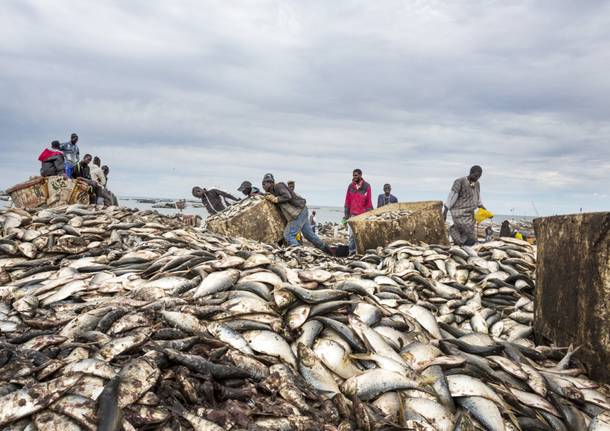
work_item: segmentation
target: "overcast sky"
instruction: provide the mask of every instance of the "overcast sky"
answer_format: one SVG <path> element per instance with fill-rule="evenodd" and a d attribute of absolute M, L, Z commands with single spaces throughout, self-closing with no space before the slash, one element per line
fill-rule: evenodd
<path fill-rule="evenodd" d="M 79 133 L 81 153 L 97 155 L 112 168 L 108 186 L 120 196 L 189 197 L 192 185 L 219 186 L 233 193 L 244 178 L 259 185 L 264 173 L 273 172 L 278 180 L 295 180 L 297 189 L 312 205 L 341 206 L 353 167 L 362 169 L 376 196 L 389 181 L 400 201 L 444 200 L 454 179 L 466 174 L 471 165 L 480 164 L 484 170 L 481 186 L 483 203 L 495 213 L 536 214 L 550 214 L 610 209 L 610 1 L 476 1 L 309 0 L 305 1 L 62 1 L 2 0 L 0 14 L 0 190 L 24 180 L 39 170 L 38 153 L 53 140 L 67 141 L 71 132 Z"/>

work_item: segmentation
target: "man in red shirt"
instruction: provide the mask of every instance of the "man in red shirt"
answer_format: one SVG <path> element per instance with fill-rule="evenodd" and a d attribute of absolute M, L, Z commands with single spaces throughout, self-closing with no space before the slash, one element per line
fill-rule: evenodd
<path fill-rule="evenodd" d="M 348 187 L 345 200 L 344 212 L 345 210 L 344 220 L 346 220 L 353 216 L 357 216 L 373 209 L 371 186 L 362 177 L 362 171 L 356 168 L 353 172 L 353 176 L 352 181 Z M 355 253 L 356 249 L 355 239 L 351 231 L 348 227 L 350 233 L 349 246 L 350 253 Z"/>

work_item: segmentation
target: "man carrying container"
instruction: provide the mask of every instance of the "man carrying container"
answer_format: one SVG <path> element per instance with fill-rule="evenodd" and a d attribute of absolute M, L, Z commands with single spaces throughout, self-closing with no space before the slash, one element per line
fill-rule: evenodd
<path fill-rule="evenodd" d="M 305 199 L 298 195 L 285 184 L 281 182 L 276 183 L 274 177 L 270 172 L 263 176 L 262 187 L 266 193 L 264 196 L 267 200 L 277 205 L 288 223 L 284 231 L 284 238 L 288 245 L 300 245 L 296 237 L 299 232 L 310 242 L 317 248 L 329 254 L 333 254 L 331 249 L 314 233 L 309 222 L 309 216 Z"/>

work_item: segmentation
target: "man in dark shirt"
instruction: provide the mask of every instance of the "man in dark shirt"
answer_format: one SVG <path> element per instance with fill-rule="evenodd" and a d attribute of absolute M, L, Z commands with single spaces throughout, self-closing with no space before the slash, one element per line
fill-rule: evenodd
<path fill-rule="evenodd" d="M 102 196 L 102 186 L 92 179 L 90 172 L 89 164 L 92 160 L 92 156 L 89 154 L 87 154 L 74 166 L 72 174 L 72 178 L 80 180 L 86 183 L 91 187 L 92 193 L 90 193 L 91 199 L 90 203 L 100 205 L 104 204 L 104 200 Z"/>
<path fill-rule="evenodd" d="M 393 203 L 397 203 L 398 202 L 397 198 L 393 195 L 391 193 L 391 185 L 389 184 L 385 184 L 383 188 L 384 192 L 384 193 L 379 195 L 378 198 L 378 203 L 377 208 Z"/>
<path fill-rule="evenodd" d="M 112 205 L 118 206 L 118 200 L 115 194 L 107 188 L 109 171 L 109 167 L 107 165 L 103 165 L 101 168 L 104 175 L 104 177 L 106 181 L 104 185 L 105 191 L 109 196 Z"/>
<path fill-rule="evenodd" d="M 276 183 L 272 174 L 269 173 L 264 176 L 262 183 L 263 188 L 266 193 L 264 198 L 271 202 L 278 205 L 283 215 L 288 223 L 284 231 L 284 238 L 289 245 L 300 245 L 296 238 L 297 235 L 300 231 L 306 239 L 319 249 L 329 254 L 333 254 L 330 248 L 314 233 L 310 224 L 308 210 L 306 206 L 306 200 L 298 195 L 285 184 L 281 182 Z"/>
<path fill-rule="evenodd" d="M 246 196 L 249 197 L 259 195 L 261 194 L 259 189 L 258 188 L 253 186 L 251 182 L 247 181 L 243 181 L 239 188 L 237 190 L 241 192 Z"/>
<path fill-rule="evenodd" d="M 192 192 L 193 196 L 201 199 L 209 214 L 209 215 L 213 215 L 225 209 L 231 204 L 227 202 L 227 198 L 236 202 L 240 200 L 239 199 L 224 191 L 215 188 L 209 189 L 197 187 L 193 187 Z"/>
<path fill-rule="evenodd" d="M 51 149 L 46 149 L 40 154 L 38 159 L 41 163 L 41 176 L 52 176 L 65 175 L 64 156 L 60 149 L 60 145 L 59 141 L 53 141 L 51 144 Z"/>

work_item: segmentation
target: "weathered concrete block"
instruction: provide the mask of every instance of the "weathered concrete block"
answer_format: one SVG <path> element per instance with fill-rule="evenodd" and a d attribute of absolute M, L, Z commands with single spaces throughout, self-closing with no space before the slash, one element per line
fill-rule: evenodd
<path fill-rule="evenodd" d="M 535 318 L 534 327 L 536 336 L 545 338 L 559 345 L 565 346 L 571 344 L 583 346 L 577 357 L 585 363 L 591 376 L 596 379 L 610 383 L 610 212 L 581 214 L 549 217 L 533 220 L 538 244 L 538 256 Z"/>
<path fill-rule="evenodd" d="M 446 227 L 442 214 L 442 201 L 422 201 L 420 202 L 403 202 L 387 205 L 349 219 L 348 223 L 354 234 L 356 240 L 358 252 L 362 254 L 365 250 L 387 245 L 396 240 L 406 240 L 414 243 L 423 242 L 431 244 L 448 244 L 448 239 Z M 405 216 L 387 220 L 381 219 L 371 220 L 377 216 L 388 213 L 399 213 L 406 210 L 411 213 Z"/>
<path fill-rule="evenodd" d="M 225 236 L 246 238 L 270 244 L 277 244 L 283 237 L 283 232 L 286 225 L 286 221 L 277 206 L 261 198 L 250 198 L 238 204 L 231 206 L 221 213 L 210 217 L 206 221 L 207 229 L 211 231 Z"/>

